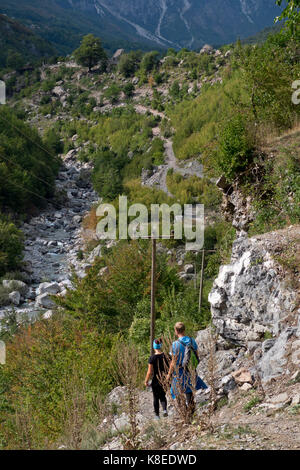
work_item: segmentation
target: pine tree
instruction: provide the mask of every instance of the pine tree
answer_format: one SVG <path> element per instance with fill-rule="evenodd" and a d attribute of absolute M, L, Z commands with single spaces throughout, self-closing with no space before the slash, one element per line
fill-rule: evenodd
<path fill-rule="evenodd" d="M 88 67 L 89 71 L 93 67 L 101 62 L 105 67 L 107 60 L 107 55 L 102 47 L 100 39 L 95 37 L 92 33 L 83 37 L 80 47 L 74 51 L 75 60 L 80 65 Z"/>

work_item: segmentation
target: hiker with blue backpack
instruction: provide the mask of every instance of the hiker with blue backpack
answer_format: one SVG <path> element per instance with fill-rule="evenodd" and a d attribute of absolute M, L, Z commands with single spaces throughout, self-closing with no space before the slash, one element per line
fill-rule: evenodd
<path fill-rule="evenodd" d="M 197 351 L 198 347 L 195 339 L 185 335 L 185 325 L 181 322 L 175 323 L 175 334 L 178 339 L 172 343 L 172 349 L 171 353 L 172 358 L 167 379 L 170 381 L 172 377 L 171 395 L 173 399 L 180 400 L 184 393 L 185 399 L 185 405 L 190 414 L 194 413 L 195 407 L 193 392 L 196 390 L 209 388 L 196 373 L 194 381 L 191 374 L 191 369 L 196 367 L 192 367 L 192 353 L 197 366 L 199 363 L 199 359 Z"/>

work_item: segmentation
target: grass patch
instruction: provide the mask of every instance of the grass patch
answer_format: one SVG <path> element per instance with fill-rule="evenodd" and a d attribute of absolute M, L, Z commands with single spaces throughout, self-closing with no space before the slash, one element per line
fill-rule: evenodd
<path fill-rule="evenodd" d="M 249 412 L 257 405 L 261 402 L 261 398 L 257 396 L 255 396 L 249 400 L 250 401 L 246 403 L 243 408 L 245 412 Z"/>

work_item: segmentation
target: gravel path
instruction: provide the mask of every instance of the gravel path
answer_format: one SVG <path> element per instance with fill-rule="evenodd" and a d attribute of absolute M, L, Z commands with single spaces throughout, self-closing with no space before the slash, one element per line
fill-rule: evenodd
<path fill-rule="evenodd" d="M 150 187 L 154 187 L 165 192 L 169 196 L 173 196 L 168 189 L 166 180 L 168 172 L 171 168 L 176 173 L 178 173 L 186 177 L 191 176 L 203 177 L 203 165 L 194 160 L 189 162 L 182 163 L 181 165 L 178 163 L 174 152 L 172 140 L 164 137 L 159 128 L 154 128 L 153 131 L 154 136 L 158 136 L 163 140 L 165 149 L 165 163 L 157 168 L 154 172 L 143 184 Z M 142 114 L 149 112 L 155 116 L 158 116 L 162 119 L 167 118 L 165 114 L 156 110 L 140 105 L 136 105 L 135 108 L 136 112 Z"/>

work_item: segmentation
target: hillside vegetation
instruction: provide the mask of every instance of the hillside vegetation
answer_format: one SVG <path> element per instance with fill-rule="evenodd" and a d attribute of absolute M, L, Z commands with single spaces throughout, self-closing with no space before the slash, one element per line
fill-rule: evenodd
<path fill-rule="evenodd" d="M 52 198 L 59 161 L 55 155 L 62 154 L 64 160 L 92 164 L 92 184 L 102 200 L 118 206 L 118 195 L 127 195 L 130 203 L 142 203 L 149 207 L 153 203 L 204 203 L 206 208 L 205 251 L 203 289 L 203 301 L 199 312 L 199 284 L 197 276 L 189 278 L 183 270 L 189 262 L 199 274 L 202 262 L 201 253 L 185 253 L 184 241 L 167 240 L 159 244 L 157 260 L 157 335 L 172 333 L 175 321 L 185 321 L 190 335 L 206 327 L 211 321 L 208 295 L 221 265 L 229 261 L 235 233 L 230 221 L 225 221 L 221 209 L 221 193 L 215 183 L 223 175 L 229 193 L 237 187 L 245 199 L 249 197 L 255 214 L 249 228 L 252 235 L 300 223 L 300 198 L 299 105 L 292 104 L 292 82 L 300 77 L 299 37 L 284 29 L 257 46 L 237 44 L 199 53 L 183 49 L 178 52 L 170 48 L 163 58 L 158 52 L 133 52 L 123 55 L 118 64 L 100 63 L 88 70 L 77 65 L 72 56 L 29 72 L 26 77 L 14 74 L 9 83 L 10 105 L 0 109 L 0 206 L 5 216 L 0 224 L 0 276 L 20 265 L 21 233 L 7 218 L 10 213 L 26 216 Z M 113 387 L 125 384 L 116 371 L 120 364 L 119 350 L 133 351 L 138 365 L 137 384 L 141 385 L 149 347 L 151 248 L 148 240 L 102 243 L 94 237 L 97 223 L 96 207 L 92 207 L 82 224 L 86 244 L 77 253 L 78 259 L 86 262 L 85 276 L 72 275 L 73 288 L 56 298 L 57 307 L 49 319 L 39 319 L 32 325 L 18 325 L 13 312 L 2 321 L 5 326 L 0 335 L 7 343 L 7 364 L 0 368 L 0 449 L 52 449 L 66 444 L 71 448 L 98 448 L 112 435 L 103 435 L 97 428 L 107 394 Z M 146 170 L 153 176 L 163 169 L 168 192 L 141 179 Z M 166 145 L 172 140 L 177 161 L 170 169 L 166 163 Z M 190 164 L 204 165 L 204 174 L 192 174 Z M 16 245 L 16 259 L 12 259 L 8 239 Z M 41 137 L 34 128 L 40 128 Z"/>
<path fill-rule="evenodd" d="M 48 42 L 37 35 L 33 31 L 5 15 L 0 14 L 0 66 L 2 68 L 17 69 L 22 67 L 29 62 L 43 58 L 53 56 L 56 54 L 56 49 Z"/>

